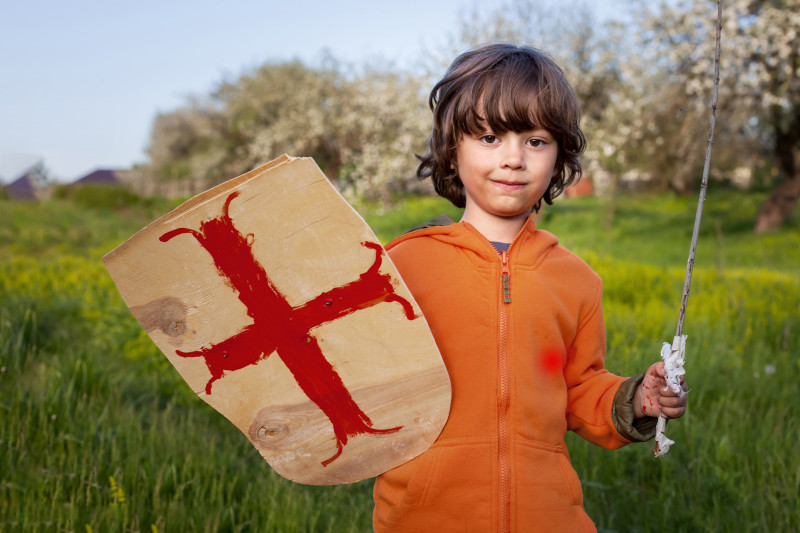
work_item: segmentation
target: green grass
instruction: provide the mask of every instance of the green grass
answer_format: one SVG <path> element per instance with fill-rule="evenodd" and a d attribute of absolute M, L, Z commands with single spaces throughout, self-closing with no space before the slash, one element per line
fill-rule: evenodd
<path fill-rule="evenodd" d="M 639 196 L 623 196 L 616 199 L 612 209 L 608 201 L 595 198 L 584 198 L 558 202 L 553 206 L 546 206 L 540 226 L 557 234 L 563 244 L 579 254 L 594 253 L 620 261 L 652 264 L 660 266 L 686 266 L 698 199 L 668 195 L 654 196 L 643 195 Z M 761 194 L 713 190 L 708 193 L 704 207 L 695 264 L 705 268 L 765 268 L 800 274 L 800 264 L 796 251 L 800 244 L 800 211 L 796 210 L 780 232 L 759 236 L 752 233 L 758 208 L 765 196 Z"/>
<path fill-rule="evenodd" d="M 0 201 L 0 432 L 0 531 L 369 531 L 371 508 L 371 481 L 336 487 L 310 487 L 292 483 L 275 475 L 250 444 L 227 420 L 196 398 L 130 315 L 101 264 L 100 256 L 172 206 L 168 203 L 140 204 L 122 209 L 92 208 L 66 199 L 36 205 Z M 692 391 L 687 416 L 668 425 L 668 435 L 678 442 L 664 459 L 652 459 L 650 443 L 607 452 L 569 435 L 572 459 L 584 483 L 586 509 L 602 531 L 799 531 L 800 455 L 796 451 L 800 428 L 800 223 L 796 214 L 782 231 L 757 238 L 750 232 L 755 211 L 763 196 L 725 191 L 709 195 L 685 329 L 689 337 L 687 364 Z M 582 255 L 604 278 L 609 369 L 622 375 L 640 372 L 658 357 L 661 342 L 672 340 L 695 207 L 693 198 L 636 196 L 617 198 L 611 221 L 607 203 L 597 199 L 566 200 L 547 208 L 538 226 L 554 232 L 566 246 Z M 459 213 L 440 200 L 411 198 L 388 213 L 362 205 L 359 209 L 384 242 L 441 212 Z"/>
<path fill-rule="evenodd" d="M 80 202 L 59 199 L 38 203 L 24 203 L 0 200 L 0 261 L 17 256 L 27 256 L 45 260 L 53 259 L 67 255 L 88 255 L 98 258 L 112 246 L 121 243 L 149 222 L 170 210 L 176 204 L 157 198 L 146 201 L 142 200 L 116 209 L 105 207 L 90 207 Z"/>

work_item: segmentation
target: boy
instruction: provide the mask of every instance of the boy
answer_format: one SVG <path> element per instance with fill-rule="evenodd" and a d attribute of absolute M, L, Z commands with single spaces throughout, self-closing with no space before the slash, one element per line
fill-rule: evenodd
<path fill-rule="evenodd" d="M 374 490 L 374 526 L 376 531 L 475 531 L 594 531 L 594 525 L 583 509 L 581 486 L 569 460 L 563 437 L 568 429 L 603 447 L 612 448 L 652 438 L 658 413 L 675 418 L 685 412 L 686 396 L 673 394 L 665 385 L 663 363 L 655 363 L 645 374 L 625 380 L 604 370 L 605 334 L 601 303 L 601 279 L 583 261 L 558 245 L 556 237 L 535 227 L 530 215 L 582 175 L 578 158 L 585 146 L 577 100 L 561 69 L 540 50 L 506 45 L 491 45 L 459 55 L 429 96 L 434 115 L 429 150 L 421 159 L 418 177 L 431 177 L 437 192 L 465 210 L 460 223 L 415 230 L 387 245 L 390 256 L 425 314 L 451 377 L 453 395 L 449 420 L 433 447 L 419 457 L 378 477 Z"/>

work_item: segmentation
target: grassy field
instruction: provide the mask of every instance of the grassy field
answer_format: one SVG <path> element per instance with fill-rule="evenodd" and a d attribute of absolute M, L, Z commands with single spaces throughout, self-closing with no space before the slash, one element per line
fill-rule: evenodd
<path fill-rule="evenodd" d="M 0 531 L 277 531 L 361 532 L 370 530 L 371 482 L 332 487 L 309 487 L 291 483 L 274 474 L 242 434 L 192 393 L 130 315 L 99 260 L 102 255 L 172 206 L 168 202 L 100 199 L 105 208 L 90 207 L 98 198 L 74 198 L 29 205 L 0 201 L 0 439 Z M 604 531 L 800 531 L 800 339 L 800 218 L 797 213 L 782 231 L 756 238 L 750 231 L 761 194 L 712 191 L 708 199 L 687 319 L 690 410 L 684 418 L 669 424 L 668 433 L 677 443 L 665 459 L 653 459 L 649 443 L 609 452 L 568 437 L 573 461 L 583 481 L 587 511 Z M 562 243 L 581 255 L 604 277 L 610 370 L 620 374 L 639 373 L 658 357 L 661 342 L 672 340 L 695 207 L 693 199 L 639 196 L 618 198 L 612 209 L 598 198 L 563 201 L 545 211 L 539 226 L 558 235 Z M 362 205 L 359 210 L 384 241 L 442 212 L 459 213 L 437 199 L 409 199 L 390 212 Z"/>

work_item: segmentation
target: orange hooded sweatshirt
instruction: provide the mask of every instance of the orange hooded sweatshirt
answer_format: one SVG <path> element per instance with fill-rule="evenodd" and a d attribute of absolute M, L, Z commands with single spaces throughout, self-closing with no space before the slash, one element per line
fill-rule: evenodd
<path fill-rule="evenodd" d="M 567 429 L 604 448 L 617 448 L 631 442 L 619 433 L 611 419 L 615 396 L 624 379 L 604 370 L 605 330 L 601 304 L 602 286 L 600 277 L 582 260 L 559 245 L 554 235 L 538 229 L 530 218 L 505 253 L 500 254 L 475 228 L 465 223 L 421 229 L 404 235 L 386 246 L 391 258 L 424 313 L 448 369 L 453 389 L 451 411 L 441 435 L 429 450 L 417 458 L 380 476 L 375 483 L 373 524 L 376 532 L 578 532 L 595 531 L 595 526 L 584 510 L 580 481 L 570 462 L 564 438 Z"/>

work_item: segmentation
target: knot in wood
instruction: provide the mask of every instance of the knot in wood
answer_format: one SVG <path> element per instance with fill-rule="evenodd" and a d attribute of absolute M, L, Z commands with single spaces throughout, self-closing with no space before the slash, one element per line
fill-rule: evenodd
<path fill-rule="evenodd" d="M 274 437 L 278 435 L 286 430 L 285 426 L 277 425 L 273 425 L 271 426 L 263 426 L 257 431 L 258 436 L 262 438 L 267 437 Z"/>

